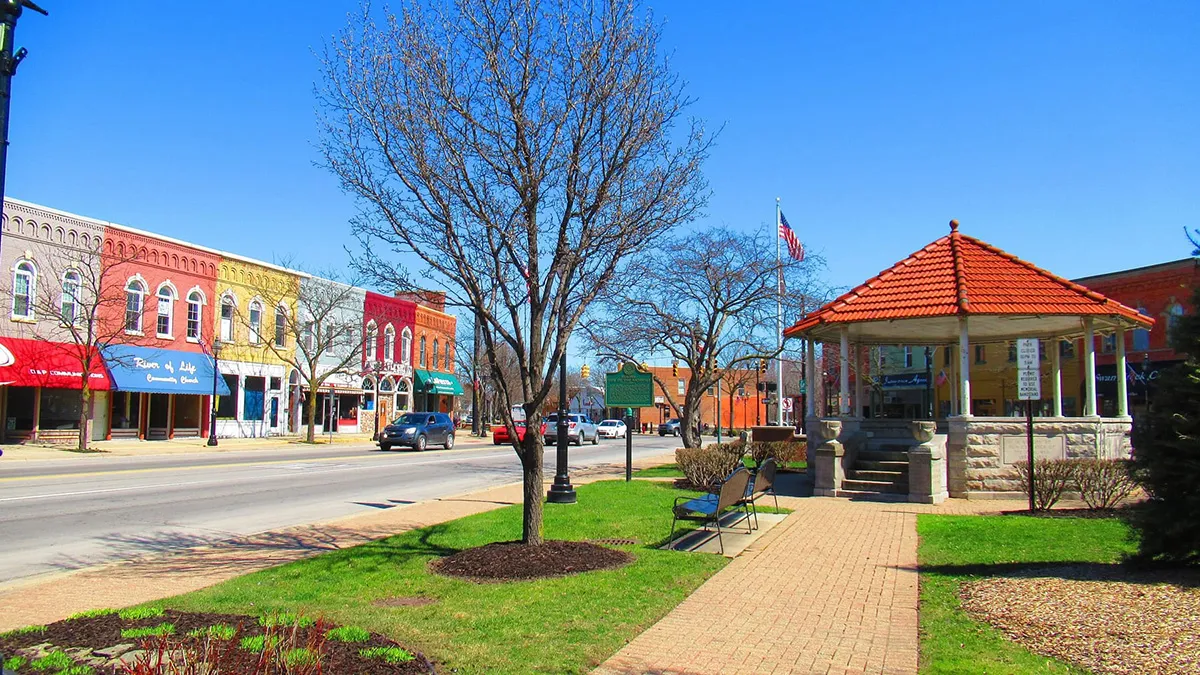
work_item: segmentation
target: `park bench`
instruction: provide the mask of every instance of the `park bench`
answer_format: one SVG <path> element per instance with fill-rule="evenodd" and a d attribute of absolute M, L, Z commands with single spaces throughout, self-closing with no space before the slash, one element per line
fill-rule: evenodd
<path fill-rule="evenodd" d="M 767 458 L 758 468 L 750 483 L 743 501 L 748 505 L 753 515 L 754 529 L 758 527 L 756 504 L 757 499 L 769 493 L 775 501 L 775 508 L 778 509 L 778 501 L 774 486 L 777 468 L 777 464 L 775 458 Z"/>
<path fill-rule="evenodd" d="M 676 498 L 673 508 L 673 518 L 669 542 L 673 542 L 676 523 L 680 520 L 684 520 L 703 523 L 706 532 L 711 521 L 715 526 L 722 556 L 724 552 L 720 517 L 726 513 L 739 507 L 745 509 L 748 531 L 752 531 L 750 527 L 750 513 L 746 504 L 750 475 L 746 468 L 738 468 L 722 484 L 717 494 L 711 494 L 696 498 L 680 497 Z"/>

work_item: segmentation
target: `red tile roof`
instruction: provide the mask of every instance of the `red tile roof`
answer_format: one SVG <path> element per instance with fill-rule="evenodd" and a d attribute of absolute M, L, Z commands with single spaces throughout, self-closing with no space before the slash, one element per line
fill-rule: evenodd
<path fill-rule="evenodd" d="M 984 242 L 959 233 L 957 221 L 951 221 L 951 232 L 814 312 L 785 331 L 790 338 L 819 325 L 962 315 L 1032 315 L 1115 316 L 1143 326 L 1152 326 L 1153 320 L 1120 303 L 1033 265 Z"/>

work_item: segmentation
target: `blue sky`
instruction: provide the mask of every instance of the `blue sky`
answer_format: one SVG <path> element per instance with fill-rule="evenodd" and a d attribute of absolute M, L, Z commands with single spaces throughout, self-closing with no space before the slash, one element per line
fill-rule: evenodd
<path fill-rule="evenodd" d="M 772 224 L 775 196 L 808 247 L 827 256 L 832 285 L 854 285 L 946 232 L 949 218 L 959 218 L 965 231 L 1070 278 L 1182 258 L 1190 252 L 1181 228 L 1200 227 L 1200 49 L 1195 45 L 1200 3 L 992 2 L 661 2 L 647 3 L 666 24 L 664 46 L 698 102 L 692 112 L 723 132 L 706 170 L 714 191 L 707 222 L 750 228 Z M 260 0 L 246 3 L 78 2 L 43 0 L 52 16 L 24 15 L 16 39 L 31 51 L 14 82 L 8 195 L 270 260 L 289 255 L 315 269 L 344 265 L 351 203 L 317 161 L 313 88 L 321 44 L 342 27 L 356 1 L 301 3 Z"/>

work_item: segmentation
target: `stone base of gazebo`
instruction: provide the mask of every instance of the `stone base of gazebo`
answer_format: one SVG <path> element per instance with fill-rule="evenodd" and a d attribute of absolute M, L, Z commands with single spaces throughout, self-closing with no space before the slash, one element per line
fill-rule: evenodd
<path fill-rule="evenodd" d="M 949 418 L 949 432 L 946 444 L 948 463 L 948 491 L 952 497 L 986 498 L 1021 497 L 1019 481 L 1014 463 L 1028 459 L 1028 445 L 1025 422 L 1019 418 L 1005 417 L 973 417 L 958 416 Z M 1128 417 L 1107 418 L 1095 417 L 1036 417 L 1034 421 L 1034 441 L 1035 455 L 1038 459 L 1091 458 L 1113 459 L 1130 457 L 1132 420 Z"/>
<path fill-rule="evenodd" d="M 850 489 L 859 453 L 886 447 L 895 453 L 900 446 L 907 457 L 907 494 L 895 495 L 917 503 L 940 503 L 948 497 L 973 498 L 1014 498 L 1022 496 L 1015 464 L 1027 458 L 1026 424 L 1020 418 L 959 416 L 948 418 L 948 433 L 937 433 L 937 423 L 930 421 L 848 418 L 808 418 L 808 470 L 814 481 L 815 496 L 846 496 L 858 493 Z M 1041 418 L 1034 421 L 1034 445 L 1037 458 L 1122 458 L 1130 456 L 1131 417 Z"/>

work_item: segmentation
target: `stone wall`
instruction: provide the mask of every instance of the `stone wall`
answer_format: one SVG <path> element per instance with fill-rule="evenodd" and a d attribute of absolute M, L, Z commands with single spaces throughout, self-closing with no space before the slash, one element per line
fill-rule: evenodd
<path fill-rule="evenodd" d="M 960 417 L 950 417 L 950 429 L 947 442 L 948 484 L 951 497 L 1001 495 L 1020 491 L 1019 481 L 1014 464 L 1027 458 L 1026 424 L 1022 419 L 1007 417 Z M 1065 418 L 1034 418 L 1034 456 L 1039 459 L 1110 458 L 1129 457 L 1131 418 Z"/>

